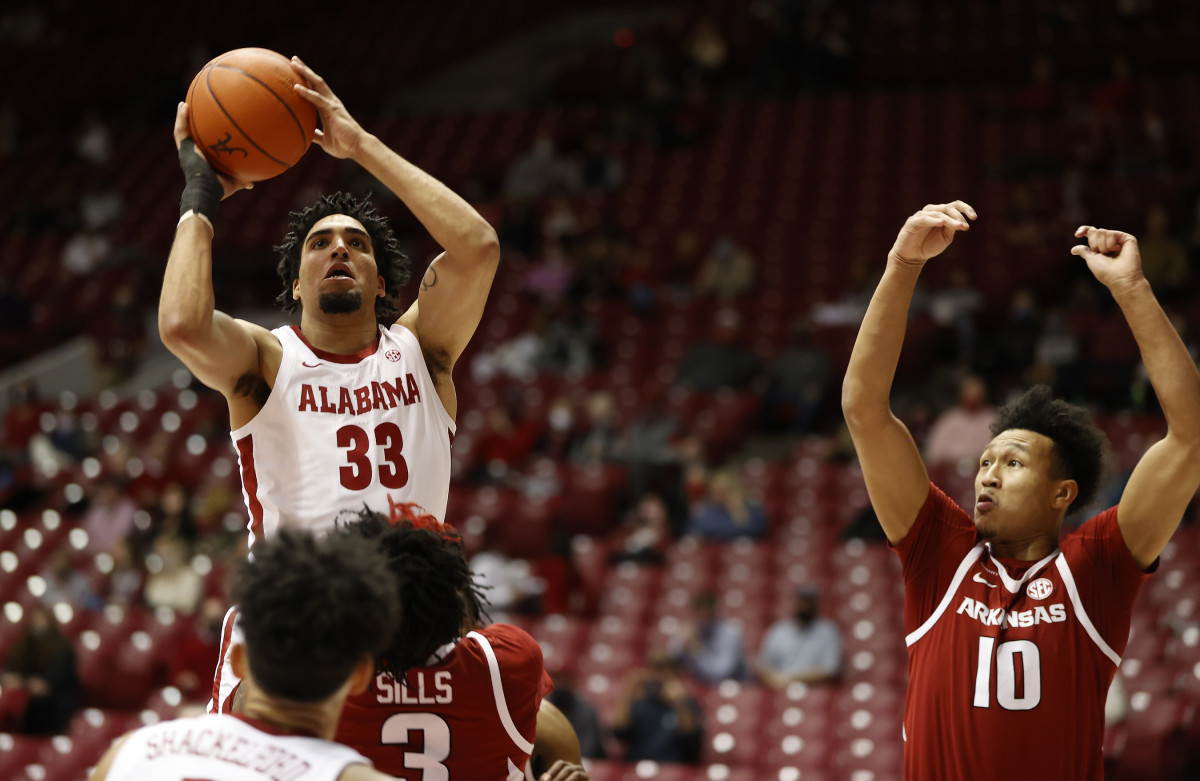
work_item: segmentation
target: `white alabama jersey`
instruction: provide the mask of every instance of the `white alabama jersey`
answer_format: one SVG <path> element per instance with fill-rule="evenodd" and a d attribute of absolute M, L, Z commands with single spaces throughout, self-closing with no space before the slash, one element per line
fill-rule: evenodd
<path fill-rule="evenodd" d="M 365 506 L 387 514 L 392 504 L 413 502 L 441 521 L 445 516 L 451 467 L 450 447 L 456 426 L 439 399 L 416 336 L 402 325 L 380 326 L 378 341 L 351 356 L 329 353 L 311 347 L 295 325 L 273 329 L 283 348 L 277 379 L 265 404 L 250 422 L 230 433 L 239 457 L 244 498 L 249 512 L 250 545 L 281 527 L 328 531 L 341 511 L 359 511 Z"/>
<path fill-rule="evenodd" d="M 130 734 L 110 765 L 105 781 L 189 781 L 197 779 L 208 781 L 336 781 L 348 765 L 372 763 L 354 750 L 334 742 L 313 737 L 282 733 L 268 725 L 241 716 L 207 715 L 177 719 L 143 727 Z"/>

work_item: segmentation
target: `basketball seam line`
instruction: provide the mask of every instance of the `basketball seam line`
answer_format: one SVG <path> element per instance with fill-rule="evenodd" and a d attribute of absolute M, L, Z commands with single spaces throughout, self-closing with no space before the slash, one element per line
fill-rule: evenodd
<path fill-rule="evenodd" d="M 213 100 L 224 115 L 246 140 L 267 158 L 286 168 L 290 168 L 292 164 L 287 163 L 275 157 L 260 146 L 245 132 L 225 108 L 218 96 L 211 86 L 211 71 L 220 68 L 236 71 L 259 84 L 286 109 L 303 136 L 303 126 L 287 103 L 282 100 L 269 85 L 245 70 L 233 66 L 217 64 L 208 69 L 208 73 L 205 78 L 205 84 Z"/>

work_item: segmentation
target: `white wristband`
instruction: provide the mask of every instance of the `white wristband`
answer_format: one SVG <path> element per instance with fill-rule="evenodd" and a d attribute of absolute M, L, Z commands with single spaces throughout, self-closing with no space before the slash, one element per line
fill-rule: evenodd
<path fill-rule="evenodd" d="M 195 211 L 195 210 L 190 209 L 182 215 L 177 223 L 177 227 L 190 217 L 195 217 L 200 219 L 215 233 L 215 229 L 211 221 L 205 215 Z"/>

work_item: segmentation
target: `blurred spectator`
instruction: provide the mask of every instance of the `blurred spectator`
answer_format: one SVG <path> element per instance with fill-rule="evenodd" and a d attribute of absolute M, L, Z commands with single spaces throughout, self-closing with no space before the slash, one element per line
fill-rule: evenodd
<path fill-rule="evenodd" d="M 151 573 L 145 582 L 144 595 L 146 603 L 153 608 L 167 608 L 179 613 L 190 615 L 197 610 L 204 592 L 204 581 L 190 564 L 186 543 L 180 538 L 161 536 L 153 543 L 153 551 L 147 558 L 147 566 Z"/>
<path fill-rule="evenodd" d="M 571 724 L 579 738 L 581 754 L 584 758 L 604 759 L 606 755 L 604 747 L 604 733 L 597 709 L 577 692 L 574 673 L 569 667 L 549 672 L 555 687 L 546 698 L 562 712 Z"/>
<path fill-rule="evenodd" d="M 699 391 L 710 392 L 728 387 L 737 390 L 746 388 L 759 373 L 760 365 L 759 360 L 750 349 L 741 342 L 741 318 L 735 309 L 721 309 L 715 314 L 711 338 L 695 342 L 684 354 L 677 367 L 676 384 Z"/>
<path fill-rule="evenodd" d="M 717 597 L 712 591 L 702 591 L 692 599 L 692 617 L 671 640 L 668 650 L 672 656 L 680 661 L 683 668 L 699 681 L 708 684 L 715 684 L 728 679 L 742 680 L 746 675 L 747 670 L 743 634 L 738 624 L 717 616 Z"/>
<path fill-rule="evenodd" d="M 694 535 L 706 540 L 724 542 L 744 537 L 759 538 L 766 534 L 767 520 L 763 508 L 749 499 L 743 483 L 735 471 L 726 469 L 714 473 L 709 480 L 708 496 L 692 512 L 684 533 Z"/>
<path fill-rule="evenodd" d="M 694 291 L 697 296 L 711 295 L 719 301 L 730 301 L 749 294 L 755 287 L 757 276 L 756 260 L 750 252 L 737 244 L 727 236 L 721 236 L 714 243 L 701 265 L 694 283 Z"/>
<path fill-rule="evenodd" d="M 579 435 L 574 442 L 570 458 L 573 462 L 581 464 L 602 464 L 608 462 L 613 456 L 617 436 L 616 413 L 616 406 L 611 393 L 605 390 L 597 390 L 589 396 L 585 408 L 587 419 Z"/>
<path fill-rule="evenodd" d="M 623 163 L 612 151 L 607 136 L 599 133 L 592 133 L 585 140 L 580 166 L 581 183 L 586 190 L 594 194 L 603 194 L 618 189 L 624 182 L 625 174 Z"/>
<path fill-rule="evenodd" d="M 548 244 L 556 243 L 562 246 L 570 246 L 581 230 L 580 219 L 570 201 L 565 195 L 558 194 L 550 198 L 543 215 L 541 223 L 541 229 L 544 241 Z"/>
<path fill-rule="evenodd" d="M 679 674 L 677 663 L 663 652 L 651 653 L 648 668 L 632 670 L 627 674 L 623 690 L 614 706 L 613 727 L 615 736 L 627 745 L 624 761 L 652 760 L 657 762 L 694 763 L 699 760 L 703 731 L 702 712 L 698 703 L 688 692 Z"/>
<path fill-rule="evenodd" d="M 547 409 L 546 424 L 536 448 L 537 452 L 558 462 L 564 462 L 573 448 L 577 437 L 575 407 L 569 396 L 562 395 L 553 399 Z"/>
<path fill-rule="evenodd" d="M 143 589 L 146 575 L 141 558 L 135 554 L 134 546 L 130 538 L 122 538 L 117 541 L 111 553 L 112 568 L 108 575 L 104 598 L 105 603 L 127 607 L 141 603 Z"/>
<path fill-rule="evenodd" d="M 571 554 L 571 536 L 559 528 L 551 533 L 545 555 L 536 558 L 531 565 L 531 576 L 541 584 L 540 615 L 561 615 L 580 612 L 580 607 L 586 607 L 587 596 L 583 580 Z"/>
<path fill-rule="evenodd" d="M 802 588 L 796 592 L 792 616 L 775 621 L 764 636 L 758 657 L 756 671 L 761 681 L 774 688 L 784 688 L 792 682 L 818 683 L 832 680 L 839 674 L 842 664 L 842 643 L 838 627 L 831 620 L 819 617 L 819 592 L 814 588 Z"/>
<path fill-rule="evenodd" d="M 975 333 L 975 314 L 983 304 L 982 292 L 972 284 L 964 266 L 953 266 L 949 273 L 947 286 L 930 293 L 928 300 L 928 310 L 931 317 L 938 326 L 946 330 L 952 336 L 952 343 L 948 346 L 947 355 L 959 365 L 971 365 L 974 355 Z"/>
<path fill-rule="evenodd" d="M 62 733 L 79 705 L 79 686 L 74 649 L 54 620 L 48 609 L 36 605 L 28 609 L 23 629 L 12 647 L 0 678 L 0 685 L 8 696 L 10 689 L 27 694 L 28 698 L 24 708 L 22 732 L 41 735 Z"/>
<path fill-rule="evenodd" d="M 471 360 L 471 378 L 479 383 L 485 383 L 500 374 L 517 380 L 530 381 L 537 375 L 542 362 L 547 324 L 547 315 L 541 307 L 533 308 L 526 329 L 487 351 L 481 351 Z"/>
<path fill-rule="evenodd" d="M 515 159 L 506 173 L 504 191 L 508 198 L 528 198 L 535 199 L 555 188 L 565 185 L 570 180 L 566 162 L 557 154 L 553 138 L 545 133 L 536 138 L 532 147 L 527 153 Z"/>
<path fill-rule="evenodd" d="M 99 114 L 95 110 L 90 110 L 85 113 L 80 131 L 76 139 L 75 152 L 78 157 L 94 165 L 99 166 L 105 163 L 112 157 L 112 132 Z"/>
<path fill-rule="evenodd" d="M 480 463 L 474 478 L 495 482 L 505 481 L 515 471 L 520 469 L 533 451 L 541 435 L 541 425 L 525 415 L 523 403 L 516 398 L 510 398 L 507 403 L 495 405 L 485 413 L 485 427 L 479 434 L 474 451 Z"/>
<path fill-rule="evenodd" d="M 1170 220 L 1167 210 L 1161 205 L 1156 204 L 1149 209 L 1146 215 L 1146 231 L 1138 237 L 1138 246 L 1141 253 L 1143 274 L 1150 283 L 1160 299 L 1169 303 L 1188 293 L 1189 268 L 1186 247 L 1172 235 L 1170 229 Z"/>
<path fill-rule="evenodd" d="M 791 326 L 788 345 L 775 356 L 766 369 L 766 386 L 761 413 L 760 426 L 765 433 L 776 433 L 781 431 L 804 432 L 810 431 L 814 415 L 825 398 L 832 370 L 829 358 L 813 341 L 813 332 L 810 324 L 802 321 Z"/>
<path fill-rule="evenodd" d="M 99 610 L 102 606 L 102 602 L 84 573 L 75 567 L 73 550 L 69 547 L 60 547 L 52 552 L 41 574 L 45 583 L 45 590 L 41 597 L 41 603 L 51 610 L 56 603 L 66 603 L 76 610 L 80 609 L 92 611 Z"/>
<path fill-rule="evenodd" d="M 974 463 L 993 436 L 989 428 L 996 419 L 997 410 L 988 403 L 987 386 L 979 376 L 969 375 L 960 380 L 958 402 L 938 415 L 931 426 L 925 448 L 925 458 L 929 465 Z"/>
<path fill-rule="evenodd" d="M 501 531 L 497 523 L 487 523 L 481 538 L 479 550 L 472 555 L 468 563 L 477 583 L 489 602 L 488 612 L 492 622 L 504 622 L 510 619 L 512 613 L 537 612 L 534 604 L 544 588 L 543 582 L 535 576 L 528 560 L 512 558 L 502 551 L 499 546 Z"/>
<path fill-rule="evenodd" d="M 583 374 L 595 366 L 599 351 L 599 332 L 593 320 L 589 318 L 578 300 L 573 299 L 563 307 L 563 316 L 551 319 L 545 330 L 539 364 L 542 369 L 558 373 Z"/>
<path fill-rule="evenodd" d="M 170 673 L 170 684 L 178 688 L 185 701 L 207 701 L 211 695 L 214 670 L 212 661 L 219 656 L 221 639 L 222 623 L 225 612 L 225 604 L 220 600 L 211 597 L 204 600 L 199 610 L 183 635 L 178 648 L 172 659 Z"/>
<path fill-rule="evenodd" d="M 523 290 L 535 299 L 553 305 L 563 300 L 571 287 L 576 273 L 574 263 L 559 239 L 547 238 L 540 256 L 527 265 L 523 278 Z"/>
<path fill-rule="evenodd" d="M 644 493 L 638 500 L 616 533 L 610 562 L 632 561 L 642 563 L 661 563 L 671 542 L 671 526 L 666 504 L 660 496 L 654 493 Z"/>
<path fill-rule="evenodd" d="M 61 252 L 61 261 L 63 268 L 75 276 L 84 277 L 94 273 L 112 254 L 112 243 L 108 236 L 99 231 L 90 229 L 74 234 L 63 246 Z"/>
<path fill-rule="evenodd" d="M 174 481 L 165 485 L 159 495 L 157 506 L 151 514 L 152 534 L 155 539 L 161 536 L 180 538 L 190 547 L 196 543 L 198 534 L 196 523 L 191 510 L 189 493 L 184 485 Z"/>
<path fill-rule="evenodd" d="M 88 535 L 88 552 L 95 553 L 113 551 L 120 540 L 130 535 L 134 530 L 134 516 L 138 509 L 136 503 L 124 494 L 120 483 L 114 477 L 106 477 L 96 481 L 93 487 L 91 500 L 82 520 L 82 527 Z"/>

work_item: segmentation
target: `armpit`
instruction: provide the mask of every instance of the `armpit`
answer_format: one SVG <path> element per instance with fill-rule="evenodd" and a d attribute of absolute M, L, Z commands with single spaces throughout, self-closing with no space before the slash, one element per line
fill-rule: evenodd
<path fill-rule="evenodd" d="M 234 395 L 244 397 L 253 401 L 261 408 L 266 402 L 272 389 L 261 376 L 248 373 L 240 376 L 234 387 Z"/>
<path fill-rule="evenodd" d="M 422 352 L 428 370 L 435 386 L 439 385 L 442 377 L 448 375 L 451 369 L 451 360 L 449 352 L 443 348 L 429 348 L 423 347 Z"/>

